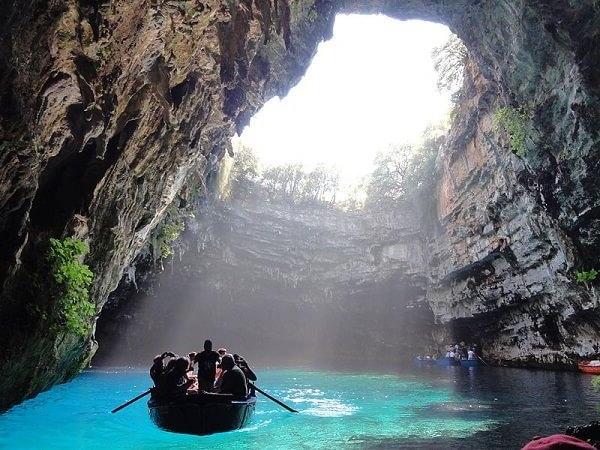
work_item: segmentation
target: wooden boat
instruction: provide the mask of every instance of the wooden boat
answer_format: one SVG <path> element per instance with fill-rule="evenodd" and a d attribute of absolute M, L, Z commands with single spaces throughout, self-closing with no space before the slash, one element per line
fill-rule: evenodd
<path fill-rule="evenodd" d="M 578 367 L 581 372 L 589 374 L 595 374 L 600 375 L 600 366 L 596 365 L 590 365 L 590 361 L 582 361 L 578 363 Z"/>
<path fill-rule="evenodd" d="M 148 403 L 149 413 L 154 424 L 163 430 L 180 433 L 203 435 L 234 430 L 244 427 L 250 420 L 255 410 L 256 396 L 250 396 L 244 400 L 235 400 L 231 395 L 204 393 L 165 397 L 153 394 Z"/>
<path fill-rule="evenodd" d="M 432 359 L 420 358 L 417 357 L 413 359 L 413 362 L 416 367 L 426 367 L 435 366 L 436 364 L 436 359 Z"/>
<path fill-rule="evenodd" d="M 460 365 L 463 367 L 467 368 L 474 367 L 479 367 L 481 364 L 479 360 L 475 359 L 470 360 L 468 359 L 461 359 L 460 361 Z"/>
<path fill-rule="evenodd" d="M 460 362 L 454 358 L 446 357 L 442 358 L 440 358 L 436 360 L 436 364 L 439 366 L 446 366 L 444 367 L 451 366 L 456 366 L 460 365 Z"/>

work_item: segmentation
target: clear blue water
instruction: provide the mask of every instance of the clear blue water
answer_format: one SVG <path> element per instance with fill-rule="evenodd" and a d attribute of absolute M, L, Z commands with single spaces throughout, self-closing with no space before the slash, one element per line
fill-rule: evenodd
<path fill-rule="evenodd" d="M 428 368 L 411 373 L 351 373 L 299 370 L 259 370 L 259 385 L 294 406 L 301 414 L 290 414 L 266 399 L 260 398 L 255 417 L 249 427 L 243 430 L 203 437 L 174 434 L 156 429 L 149 419 L 144 399 L 116 414 L 108 413 L 112 408 L 147 388 L 150 380 L 145 371 L 98 370 L 85 372 L 70 383 L 58 386 L 0 416 L 0 449 L 211 449 L 226 448 L 247 449 L 418 448 L 517 448 L 534 435 L 548 434 L 562 430 L 566 425 L 598 419 L 600 398 L 590 387 L 591 376 L 572 373 L 483 368 L 467 370 L 460 368 Z"/>

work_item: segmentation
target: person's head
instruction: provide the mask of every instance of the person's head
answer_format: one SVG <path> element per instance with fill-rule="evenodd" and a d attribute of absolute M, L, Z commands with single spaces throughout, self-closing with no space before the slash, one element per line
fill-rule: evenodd
<path fill-rule="evenodd" d="M 162 355 L 156 355 L 153 360 L 153 363 L 156 364 L 162 363 L 163 360 Z"/>
<path fill-rule="evenodd" d="M 189 357 L 190 361 L 194 361 L 197 355 L 197 352 L 191 352 L 188 355 L 188 359 Z"/>
<path fill-rule="evenodd" d="M 218 353 L 222 358 L 226 353 L 227 355 L 227 349 L 223 348 L 219 348 L 217 352 L 218 352 Z"/>
<path fill-rule="evenodd" d="M 176 360 L 175 365 L 175 370 L 179 373 L 183 375 L 187 372 L 190 365 L 190 360 L 186 357 L 181 357 Z"/>
<path fill-rule="evenodd" d="M 224 355 L 221 362 L 221 366 L 224 370 L 228 370 L 232 369 L 235 365 L 235 361 L 232 355 L 231 354 L 227 354 L 225 355 Z"/>
<path fill-rule="evenodd" d="M 211 351 L 213 345 L 211 340 L 207 339 L 204 343 L 204 350 L 207 351 Z"/>

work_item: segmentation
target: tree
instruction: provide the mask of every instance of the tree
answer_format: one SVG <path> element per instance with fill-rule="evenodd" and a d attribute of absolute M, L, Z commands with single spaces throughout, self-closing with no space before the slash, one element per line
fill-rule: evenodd
<path fill-rule="evenodd" d="M 409 156 L 412 152 L 412 148 L 407 145 L 398 145 L 390 147 L 388 151 L 380 152 L 376 155 L 374 163 L 375 168 L 370 177 L 367 187 L 367 193 L 366 206 L 381 206 L 394 204 L 403 199 L 406 194 L 406 176 L 409 160 Z"/>
<path fill-rule="evenodd" d="M 243 146 L 236 151 L 234 156 L 234 160 L 230 176 L 230 186 L 231 192 L 235 195 L 244 195 L 251 192 L 253 187 L 259 176 L 258 163 L 256 156 L 250 148 Z"/>
<path fill-rule="evenodd" d="M 443 130 L 430 127 L 425 131 L 422 144 L 413 146 L 407 145 L 398 145 L 390 147 L 388 151 L 378 153 L 374 162 L 375 168 L 368 180 L 365 207 L 392 207 L 400 203 L 428 195 L 433 188 L 437 156 L 444 139 Z"/>
<path fill-rule="evenodd" d="M 456 35 L 452 34 L 448 40 L 441 46 L 434 48 L 432 55 L 434 63 L 434 68 L 438 75 L 437 86 L 441 92 L 446 92 L 455 93 L 462 87 L 465 67 L 468 57 L 468 51 L 462 42 Z"/>

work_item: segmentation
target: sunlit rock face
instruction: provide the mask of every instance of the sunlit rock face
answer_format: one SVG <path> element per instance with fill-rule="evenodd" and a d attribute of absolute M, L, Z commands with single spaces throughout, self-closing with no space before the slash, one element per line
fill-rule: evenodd
<path fill-rule="evenodd" d="M 135 283 L 139 291 L 125 302 L 111 297 L 99 322 L 97 337 L 102 347 L 94 364 L 116 364 L 147 363 L 159 348 L 172 348 L 181 352 L 193 350 L 210 336 L 217 346 L 224 346 L 265 364 L 354 362 L 384 364 L 412 357 L 416 351 L 425 352 L 432 347 L 433 315 L 424 301 L 427 281 L 423 257 L 423 238 L 416 215 L 411 210 L 372 215 L 364 212 L 347 213 L 327 204 L 315 203 L 295 204 L 284 200 L 271 201 L 264 195 L 254 194 L 243 199 L 209 206 L 184 239 L 188 250 L 152 282 L 146 284 L 139 272 Z"/>
<path fill-rule="evenodd" d="M 228 140 L 271 95 L 285 94 L 306 70 L 318 42 L 329 35 L 336 12 L 384 13 L 396 18 L 419 18 L 447 23 L 468 45 L 478 74 L 453 133 L 453 141 L 441 162 L 439 234 L 432 247 L 432 278 L 438 283 L 429 302 L 442 324 L 460 318 L 487 341 L 497 357 L 552 359 L 555 352 L 592 350 L 596 331 L 595 298 L 569 281 L 572 267 L 595 264 L 598 245 L 598 185 L 596 181 L 599 78 L 598 6 L 593 0 L 576 2 L 472 1 L 311 1 L 267 0 L 244 1 L 150 0 L 85 1 L 3 2 L 0 49 L 0 216 L 1 356 L 0 409 L 76 374 L 94 350 L 93 336 L 79 337 L 49 330 L 31 314 L 48 296 L 30 277 L 41 268 L 49 237 L 72 235 L 89 243 L 91 251 L 86 260 L 95 274 L 91 295 L 99 310 L 191 172 L 215 166 L 226 149 Z M 500 102 L 531 109 L 536 137 L 525 160 L 517 159 L 491 129 L 490 113 Z M 510 238 L 517 265 L 508 269 L 502 259 L 494 260 L 494 275 L 460 278 L 486 254 L 486 248 L 501 234 Z"/>

